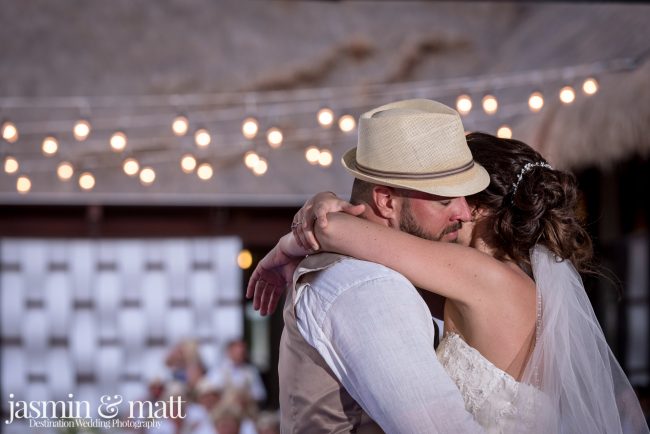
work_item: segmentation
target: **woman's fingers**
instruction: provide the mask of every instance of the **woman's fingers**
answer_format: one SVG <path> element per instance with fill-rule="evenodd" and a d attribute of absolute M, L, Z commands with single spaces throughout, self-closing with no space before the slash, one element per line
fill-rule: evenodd
<path fill-rule="evenodd" d="M 261 305 L 261 300 L 266 284 L 266 282 L 262 280 L 258 280 L 255 285 L 255 289 L 253 302 L 253 306 L 254 310 L 259 310 Z"/>
<path fill-rule="evenodd" d="M 269 301 L 271 296 L 271 294 L 273 291 L 273 285 L 268 283 L 266 283 L 262 292 L 262 294 L 260 297 L 260 314 L 264 316 L 265 315 L 267 314 Z"/>
<path fill-rule="evenodd" d="M 362 214 L 365 210 L 366 205 L 362 203 L 363 204 L 353 205 L 349 203 L 347 205 L 342 208 L 342 211 L 348 214 L 355 216 Z"/>

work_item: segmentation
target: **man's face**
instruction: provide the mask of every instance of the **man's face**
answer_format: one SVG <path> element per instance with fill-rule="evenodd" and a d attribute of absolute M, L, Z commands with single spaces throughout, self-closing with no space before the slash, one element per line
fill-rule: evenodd
<path fill-rule="evenodd" d="M 458 242 L 468 246 L 466 237 L 459 238 L 459 232 L 465 222 L 469 222 L 471 218 L 471 212 L 464 197 L 448 198 L 409 190 L 403 197 L 403 203 L 399 220 L 399 226 L 401 231 L 429 240 L 449 242 Z"/>

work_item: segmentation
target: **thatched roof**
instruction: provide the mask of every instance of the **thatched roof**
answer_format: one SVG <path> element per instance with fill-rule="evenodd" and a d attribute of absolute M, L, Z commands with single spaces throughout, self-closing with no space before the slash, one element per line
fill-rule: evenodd
<path fill-rule="evenodd" d="M 0 117 L 14 120 L 22 133 L 18 143 L 0 143 L 0 153 L 17 157 L 33 185 L 27 196 L 15 193 L 16 175 L 0 174 L 0 203 L 88 203 L 297 204 L 316 190 L 333 190 L 346 194 L 352 181 L 337 161 L 356 142 L 355 135 L 319 128 L 314 113 L 322 105 L 356 116 L 371 107 L 400 98 L 430 97 L 452 105 L 460 91 L 470 92 L 476 106 L 486 88 L 470 88 L 478 81 L 496 83 L 513 75 L 637 56 L 648 49 L 650 6 L 629 5 L 390 2 L 255 2 L 199 0 L 161 0 L 153 4 L 127 0 L 62 2 L 29 0 L 0 2 Z M 552 96 L 566 80 L 540 82 L 548 100 L 541 114 L 529 114 L 525 105 L 529 92 L 538 86 L 530 73 L 526 85 L 493 90 L 504 108 L 493 117 L 476 110 L 464 119 L 467 129 L 494 132 L 502 122 L 512 125 L 515 137 L 524 137 L 562 167 L 607 163 L 648 149 L 648 94 L 650 75 L 647 69 L 599 76 L 602 91 L 589 99 L 582 97 L 566 108 L 553 101 Z M 107 138 L 117 128 L 126 129 L 129 139 L 127 154 L 156 169 L 156 182 L 146 188 L 120 170 L 123 157 L 108 150 Z M 286 139 L 281 149 L 271 151 L 261 138 L 249 143 L 240 136 L 241 119 L 253 112 L 264 130 L 273 124 L 282 127 Z M 179 111 L 188 112 L 193 128 L 203 125 L 213 132 L 213 142 L 208 150 L 197 150 L 189 137 L 178 139 L 169 130 L 170 119 Z M 92 192 L 81 192 L 75 182 L 60 182 L 53 171 L 57 161 L 71 160 L 78 170 L 92 170 L 98 182 Z M 177 160 L 189 150 L 215 166 L 215 176 L 207 182 L 182 173 Z M 331 149 L 335 163 L 327 169 L 307 164 L 303 151 L 309 143 Z M 262 177 L 255 177 L 241 162 L 244 151 L 255 148 L 268 159 L 269 171 Z M 70 133 L 73 120 L 89 115 L 95 129 L 86 142 L 75 142 Z M 56 157 L 42 157 L 39 148 L 43 136 L 57 133 L 62 147 Z"/>

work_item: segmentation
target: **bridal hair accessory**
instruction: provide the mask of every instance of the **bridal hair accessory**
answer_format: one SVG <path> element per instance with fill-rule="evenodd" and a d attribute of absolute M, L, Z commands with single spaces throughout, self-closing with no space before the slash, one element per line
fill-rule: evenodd
<path fill-rule="evenodd" d="M 519 185 L 524 175 L 535 167 L 544 167 L 553 170 L 552 166 L 547 163 L 543 161 L 537 161 L 539 162 L 525 164 L 523 168 L 522 168 L 517 176 L 517 180 L 512 185 L 513 188 L 512 193 L 512 198 L 515 195 Z"/>

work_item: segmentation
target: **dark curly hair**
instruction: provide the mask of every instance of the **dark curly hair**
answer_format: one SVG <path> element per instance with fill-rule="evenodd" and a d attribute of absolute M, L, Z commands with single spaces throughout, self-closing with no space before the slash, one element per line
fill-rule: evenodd
<path fill-rule="evenodd" d="M 593 249 L 591 240 L 576 214 L 576 209 L 579 195 L 575 177 L 569 173 L 544 167 L 534 166 L 522 176 L 516 190 L 513 185 L 522 169 L 528 163 L 546 162 L 541 155 L 525 143 L 516 140 L 499 138 L 485 133 L 469 133 L 466 138 L 475 161 L 482 165 L 490 175 L 490 184 L 485 190 L 467 198 L 468 202 L 485 213 L 485 227 L 490 228 L 484 241 L 495 250 L 495 257 L 501 259 L 508 257 L 525 269 L 530 270 L 529 250 L 537 243 L 544 245 L 559 257 L 570 260 L 579 272 L 592 272 Z"/>

